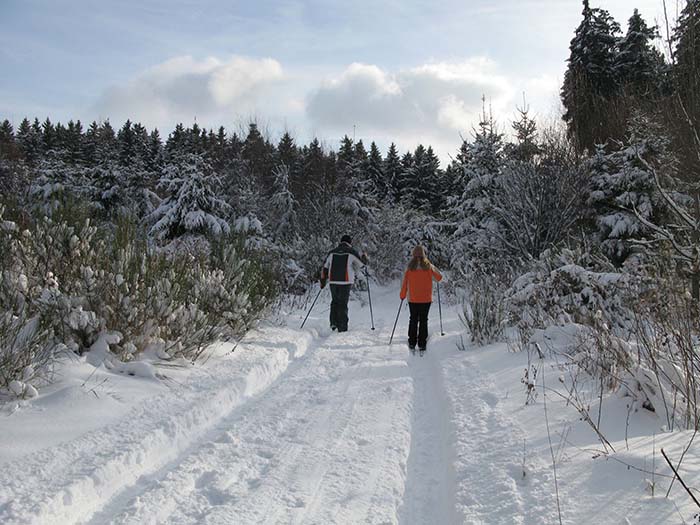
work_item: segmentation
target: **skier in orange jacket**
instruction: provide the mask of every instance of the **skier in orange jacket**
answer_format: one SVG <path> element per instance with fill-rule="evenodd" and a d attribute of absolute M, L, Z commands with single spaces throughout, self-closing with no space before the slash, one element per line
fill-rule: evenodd
<path fill-rule="evenodd" d="M 428 334 L 428 315 L 432 300 L 432 280 L 441 281 L 443 277 L 427 258 L 425 250 L 422 246 L 418 245 L 412 250 L 412 257 L 403 278 L 400 297 L 403 301 L 408 296 L 410 315 L 408 334 L 408 345 L 413 352 L 417 344 L 421 353 L 426 350 Z"/>

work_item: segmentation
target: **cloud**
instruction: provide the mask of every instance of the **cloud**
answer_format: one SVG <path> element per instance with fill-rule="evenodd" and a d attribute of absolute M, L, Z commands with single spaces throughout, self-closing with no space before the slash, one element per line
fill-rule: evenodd
<path fill-rule="evenodd" d="M 111 87 L 99 99 L 94 109 L 99 115 L 119 120 L 131 118 L 153 126 L 171 126 L 176 122 L 190 123 L 195 116 L 203 122 L 223 123 L 234 116 L 256 113 L 260 104 L 268 105 L 270 92 L 279 86 L 286 76 L 279 62 L 270 58 L 256 59 L 234 56 L 226 60 L 210 57 L 199 61 L 189 56 L 181 56 L 169 60 L 150 68 L 122 85 Z"/>
<path fill-rule="evenodd" d="M 316 136 L 332 145 L 345 134 L 351 135 L 355 126 L 358 138 L 377 142 L 384 150 L 393 141 L 403 150 L 412 149 L 420 143 L 433 146 L 444 163 L 457 151 L 462 137 L 469 137 L 473 128 L 478 124 L 483 107 L 482 96 L 497 119 L 502 130 L 507 131 L 517 105 L 521 105 L 523 91 L 535 113 L 550 109 L 557 100 L 558 79 L 546 75 L 520 79 L 503 74 L 495 62 L 482 56 L 451 62 L 433 62 L 393 71 L 372 64 L 352 63 L 333 77 L 324 68 L 293 67 L 288 70 L 273 58 L 255 59 L 235 55 L 225 60 L 213 57 L 197 60 L 190 56 L 179 56 L 154 66 L 103 93 L 90 113 L 120 123 L 129 118 L 168 132 L 178 121 L 189 125 L 195 117 L 201 125 L 210 127 L 238 125 L 249 117 L 268 121 L 273 136 L 290 127 L 300 132 L 297 141 L 304 142 Z"/>
<path fill-rule="evenodd" d="M 444 163 L 457 151 L 462 137 L 468 138 L 482 116 L 485 96 L 486 110 L 492 112 L 501 131 L 508 133 L 517 108 L 523 105 L 523 93 L 533 115 L 548 116 L 557 109 L 559 80 L 550 74 L 523 78 L 504 74 L 497 63 L 485 57 L 472 57 L 461 61 L 429 63 L 393 72 L 384 70 L 374 65 L 353 63 L 337 76 L 326 80 L 308 95 L 306 110 L 310 123 L 330 136 L 350 134 L 355 126 L 360 136 L 385 145 L 395 141 L 402 149 L 411 149 L 420 143 L 433 145 Z"/>
<path fill-rule="evenodd" d="M 307 98 L 307 114 L 313 125 L 330 132 L 347 133 L 355 124 L 363 136 L 381 139 L 385 137 L 402 137 L 415 145 L 419 142 L 458 146 L 460 133 L 468 132 L 477 121 L 482 110 L 482 96 L 486 96 L 495 113 L 505 110 L 513 99 L 514 91 L 511 82 L 499 72 L 495 63 L 482 56 L 458 62 L 435 62 L 391 73 L 372 65 L 354 63 L 338 76 L 326 81 Z"/>

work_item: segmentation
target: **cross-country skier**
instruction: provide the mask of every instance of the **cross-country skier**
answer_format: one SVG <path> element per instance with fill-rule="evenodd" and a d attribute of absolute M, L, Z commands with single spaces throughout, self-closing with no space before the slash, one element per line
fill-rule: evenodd
<path fill-rule="evenodd" d="M 330 323 L 331 329 L 340 332 L 345 332 L 348 328 L 348 304 L 351 286 L 354 282 L 355 266 L 363 267 L 369 262 L 366 253 L 360 254 L 351 247 L 352 240 L 349 235 L 343 235 L 340 244 L 329 253 L 323 265 L 321 276 L 321 288 L 325 287 L 327 281 L 330 285 L 331 294 Z"/>
<path fill-rule="evenodd" d="M 442 281 L 442 275 L 431 263 L 427 257 L 425 249 L 418 244 L 412 251 L 412 257 L 405 272 L 399 297 L 403 300 L 408 296 L 410 315 L 408 334 L 408 347 L 414 352 L 417 344 L 421 353 L 425 352 L 428 338 L 428 315 L 432 300 L 432 280 Z"/>

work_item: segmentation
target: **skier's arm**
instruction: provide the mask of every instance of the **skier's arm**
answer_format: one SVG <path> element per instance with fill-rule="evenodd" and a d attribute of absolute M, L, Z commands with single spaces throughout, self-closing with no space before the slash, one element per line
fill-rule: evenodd
<path fill-rule="evenodd" d="M 331 262 L 332 255 L 329 255 L 326 259 L 322 267 L 321 271 L 321 275 L 320 282 L 321 288 L 324 288 L 329 276 L 329 270 Z"/>
<path fill-rule="evenodd" d="M 432 275 L 436 281 L 440 282 L 443 278 L 441 273 L 433 266 L 431 264 L 431 269 Z"/>
<path fill-rule="evenodd" d="M 408 285 L 408 272 L 405 272 L 402 283 L 400 294 L 400 299 L 403 300 L 405 299 L 407 295 Z"/>
<path fill-rule="evenodd" d="M 349 253 L 356 259 L 358 264 L 362 267 L 366 266 L 368 264 L 369 260 L 367 255 L 365 251 L 360 255 L 357 251 L 353 250 Z"/>

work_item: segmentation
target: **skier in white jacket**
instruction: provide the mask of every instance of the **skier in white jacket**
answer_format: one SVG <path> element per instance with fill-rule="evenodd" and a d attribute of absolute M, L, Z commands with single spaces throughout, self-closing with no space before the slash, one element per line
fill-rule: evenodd
<path fill-rule="evenodd" d="M 351 286 L 354 282 L 355 266 L 364 267 L 368 261 L 366 253 L 360 254 L 352 248 L 352 238 L 348 235 L 344 235 L 339 245 L 328 253 L 321 272 L 321 288 L 325 287 L 326 282 L 330 283 L 331 296 L 330 323 L 331 329 L 340 332 L 345 332 L 348 328 L 348 304 Z"/>

